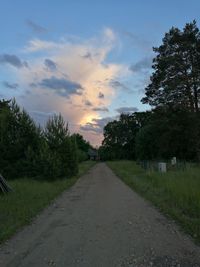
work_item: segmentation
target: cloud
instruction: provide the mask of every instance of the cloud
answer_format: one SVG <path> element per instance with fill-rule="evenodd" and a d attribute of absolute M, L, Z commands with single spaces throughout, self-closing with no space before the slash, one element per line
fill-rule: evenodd
<path fill-rule="evenodd" d="M 92 104 L 89 100 L 85 100 L 84 103 L 86 106 L 92 106 Z"/>
<path fill-rule="evenodd" d="M 132 92 L 132 90 L 127 86 L 121 82 L 120 82 L 116 80 L 111 80 L 110 83 L 110 85 L 114 88 L 127 91 L 128 92 Z"/>
<path fill-rule="evenodd" d="M 39 34 L 43 33 L 46 33 L 48 30 L 47 29 L 43 27 L 38 24 L 37 24 L 31 20 L 29 18 L 28 20 L 27 18 L 26 23 L 31 29 L 33 31 L 36 33 L 41 33 Z"/>
<path fill-rule="evenodd" d="M 102 33 L 100 38 L 92 38 L 85 41 L 80 40 L 80 38 L 77 38 L 73 36 L 73 40 L 71 43 L 70 40 L 72 38 L 61 38 L 59 42 L 47 41 L 37 38 L 30 40 L 23 50 L 24 52 L 33 53 L 33 52 L 50 51 L 59 52 L 57 51 L 63 50 L 70 49 L 74 43 L 76 47 L 78 41 L 80 42 L 79 43 L 85 46 L 84 50 L 78 50 L 79 54 L 78 55 L 85 55 L 87 59 L 88 58 L 93 55 L 93 59 L 96 58 L 94 59 L 100 58 L 98 57 L 104 58 L 109 51 L 113 48 L 113 44 L 115 43 L 116 39 L 116 35 L 114 31 L 110 28 L 105 28 Z M 88 52 L 88 47 L 90 47 L 91 52 Z M 103 50 L 101 49 L 99 50 L 100 46 L 101 47 L 105 48 Z M 95 51 L 94 47 L 98 48 Z M 84 59 L 86 58 L 84 57 L 80 57 Z"/>
<path fill-rule="evenodd" d="M 3 82 L 2 82 L 4 86 L 5 87 L 11 89 L 16 89 L 20 86 L 19 85 L 18 83 L 10 83 L 6 81 L 5 81 Z"/>
<path fill-rule="evenodd" d="M 9 64 L 17 68 L 28 67 L 28 64 L 25 60 L 23 63 L 20 59 L 20 58 L 15 55 L 6 54 L 2 54 L 1 56 L 0 54 L 0 64 Z"/>
<path fill-rule="evenodd" d="M 104 98 L 104 94 L 101 92 L 99 92 L 98 97 L 98 98 L 103 99 Z"/>
<path fill-rule="evenodd" d="M 117 95 L 116 90 L 111 86 L 109 81 L 124 76 L 125 66 L 108 60 L 109 53 L 115 48 L 117 40 L 112 29 L 105 29 L 102 33 L 89 39 L 73 38 L 72 42 L 68 37 L 60 39 L 56 42 L 44 40 L 36 39 L 29 40 L 24 50 L 29 61 L 31 68 L 11 69 L 10 74 L 20 83 L 20 92 L 21 96 L 15 95 L 17 102 L 27 110 L 39 110 L 48 114 L 54 111 L 62 114 L 64 118 L 69 124 L 69 128 L 72 133 L 80 131 L 80 125 L 84 126 L 88 123 L 97 124 L 93 119 L 99 119 L 101 112 L 108 112 L 107 109 Z M 94 132 L 86 131 L 82 131 L 83 136 L 94 145 L 99 144 L 102 139 L 102 129 L 98 135 Z M 40 121 L 42 117 L 45 120 L 48 116 L 41 116 L 34 114 L 35 120 Z M 91 56 L 93 60 L 85 60 Z M 86 57 L 79 56 L 84 54 Z M 30 93 L 26 94 L 27 89 Z M 100 81 L 98 85 L 96 81 Z"/>
<path fill-rule="evenodd" d="M 134 73 L 139 72 L 141 72 L 145 70 L 150 70 L 152 66 L 152 57 L 146 57 L 136 63 L 131 65 L 129 69 Z"/>
<path fill-rule="evenodd" d="M 105 117 L 103 118 L 94 118 L 92 121 L 96 123 L 96 125 L 100 126 L 98 127 L 103 127 L 109 122 L 115 119 L 115 117 Z"/>
<path fill-rule="evenodd" d="M 83 131 L 96 133 L 101 134 L 103 134 L 103 130 L 106 125 L 110 122 L 117 118 L 118 118 L 118 116 L 114 116 L 114 117 L 95 118 L 93 118 L 91 122 L 87 123 L 79 128 Z"/>
<path fill-rule="evenodd" d="M 116 39 L 116 34 L 115 33 L 111 28 L 107 27 L 104 29 L 103 35 L 104 33 L 104 39 L 107 43 L 107 41 L 110 42 L 114 42 Z"/>
<path fill-rule="evenodd" d="M 86 54 L 81 57 L 87 59 L 92 60 L 92 54 L 89 52 L 86 53 Z"/>
<path fill-rule="evenodd" d="M 83 131 L 87 131 L 97 133 L 102 133 L 103 132 L 101 128 L 97 126 L 95 125 L 97 124 L 90 123 L 86 123 L 85 125 L 80 127 L 81 130 Z"/>
<path fill-rule="evenodd" d="M 46 66 L 47 70 L 52 71 L 52 72 L 57 70 L 57 66 L 55 62 L 53 60 L 49 59 L 45 59 L 44 64 Z"/>
<path fill-rule="evenodd" d="M 120 114 L 123 113 L 124 114 L 136 112 L 138 111 L 138 108 L 134 107 L 122 107 L 115 110 Z"/>
<path fill-rule="evenodd" d="M 44 41 L 36 38 L 31 40 L 30 40 L 26 46 L 25 45 L 24 52 L 30 53 L 31 51 L 31 53 L 35 52 L 51 50 L 55 50 L 63 48 L 63 45 L 59 43 L 48 41 Z"/>
<path fill-rule="evenodd" d="M 92 109 L 94 111 L 110 112 L 109 111 L 109 109 L 105 107 L 97 107 Z"/>
<path fill-rule="evenodd" d="M 68 97 L 72 94 L 76 94 L 79 95 L 81 94 L 80 90 L 84 89 L 83 88 L 79 83 L 69 80 L 62 78 L 58 78 L 54 76 L 53 76 L 50 78 L 44 79 L 38 84 L 48 89 L 52 89 L 57 94 L 61 96 Z"/>
<path fill-rule="evenodd" d="M 45 112 L 37 110 L 39 111 L 35 110 L 34 110 L 29 112 L 32 114 L 36 114 L 37 116 L 44 117 L 52 117 L 54 115 L 58 115 L 58 113 L 54 111 L 50 112 Z"/>
<path fill-rule="evenodd" d="M 36 88 L 37 87 L 37 83 L 32 82 L 28 84 L 30 85 L 29 86 L 33 88 Z"/>

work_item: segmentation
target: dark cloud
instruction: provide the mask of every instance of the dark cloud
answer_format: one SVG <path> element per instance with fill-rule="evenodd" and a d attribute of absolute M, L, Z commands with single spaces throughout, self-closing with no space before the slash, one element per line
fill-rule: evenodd
<path fill-rule="evenodd" d="M 53 61 L 50 59 L 45 59 L 44 64 L 48 70 L 52 71 L 56 71 L 57 69 L 57 64 Z"/>
<path fill-rule="evenodd" d="M 29 84 L 29 86 L 34 88 L 37 87 L 37 84 L 33 82 Z"/>
<path fill-rule="evenodd" d="M 36 33 L 46 33 L 48 30 L 45 28 L 37 24 L 31 20 L 29 18 L 28 20 L 27 18 L 26 23 L 31 29 L 32 30 Z"/>
<path fill-rule="evenodd" d="M 89 100 L 85 100 L 84 103 L 86 106 L 92 106 L 92 104 Z"/>
<path fill-rule="evenodd" d="M 26 95 L 31 95 L 33 93 L 31 91 L 27 90 L 25 92 Z"/>
<path fill-rule="evenodd" d="M 135 107 L 122 107 L 115 110 L 120 114 L 123 113 L 123 114 L 127 113 L 131 113 L 136 112 L 139 110 Z"/>
<path fill-rule="evenodd" d="M 112 87 L 117 89 L 124 90 L 130 93 L 133 91 L 129 88 L 129 87 L 122 83 L 116 80 L 112 80 L 112 78 L 109 83 Z"/>
<path fill-rule="evenodd" d="M 148 70 L 150 70 L 152 66 L 152 57 L 147 57 L 145 58 L 144 58 L 136 63 L 131 65 L 129 69 L 133 72 L 134 72 L 134 73 L 143 71 Z"/>
<path fill-rule="evenodd" d="M 3 82 L 2 82 L 4 86 L 5 87 L 11 89 L 16 89 L 20 86 L 19 85 L 18 83 L 10 83 L 6 81 L 5 81 Z"/>
<path fill-rule="evenodd" d="M 29 68 L 29 66 L 27 62 L 25 61 L 24 60 L 23 65 L 24 67 Z"/>
<path fill-rule="evenodd" d="M 101 92 L 99 92 L 98 97 L 99 98 L 101 99 L 104 98 L 104 94 Z"/>
<path fill-rule="evenodd" d="M 97 126 L 95 125 L 97 124 L 90 123 L 86 123 L 85 125 L 80 127 L 80 130 L 85 131 L 87 131 L 97 133 L 102 133 L 102 129 Z"/>
<path fill-rule="evenodd" d="M 87 123 L 79 128 L 83 131 L 87 131 L 99 134 L 102 134 L 103 133 L 103 129 L 107 124 L 109 122 L 117 118 L 118 117 L 104 117 L 106 118 L 96 119 L 92 119 L 92 122 L 88 123 Z"/>
<path fill-rule="evenodd" d="M 68 97 L 72 94 L 82 95 L 80 94 L 82 94 L 80 90 L 84 89 L 83 88 L 79 83 L 66 79 L 62 78 L 58 78 L 54 76 L 50 77 L 52 78 L 47 78 L 42 80 L 39 84 L 39 85 L 48 89 L 52 89 L 56 93 L 61 96 Z"/>
<path fill-rule="evenodd" d="M 100 55 L 99 53 L 93 53 L 93 54 L 89 52 L 87 52 L 87 53 L 81 56 L 81 57 L 86 59 L 93 60 L 93 58 L 94 58 Z"/>
<path fill-rule="evenodd" d="M 2 54 L 1 56 L 0 54 L 0 64 L 6 64 L 6 63 L 11 65 L 17 68 L 28 67 L 28 63 L 26 61 L 22 62 L 19 57 L 18 57 L 15 55 L 6 54 Z"/>
<path fill-rule="evenodd" d="M 109 122 L 113 121 L 113 120 L 118 118 L 118 116 L 113 116 L 115 117 L 107 117 L 99 119 L 95 119 L 95 117 L 92 121 L 98 125 L 99 127 L 104 128 L 105 125 Z"/>
<path fill-rule="evenodd" d="M 89 52 L 86 53 L 86 54 L 81 57 L 87 59 L 93 60 L 92 59 L 92 54 Z"/>
<path fill-rule="evenodd" d="M 91 109 L 94 111 L 98 111 L 109 112 L 109 109 L 105 107 L 98 107 Z"/>

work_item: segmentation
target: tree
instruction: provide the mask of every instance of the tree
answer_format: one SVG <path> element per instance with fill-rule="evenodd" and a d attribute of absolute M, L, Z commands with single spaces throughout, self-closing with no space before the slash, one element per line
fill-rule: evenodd
<path fill-rule="evenodd" d="M 88 151 L 90 147 L 91 149 L 91 147 L 90 143 L 86 141 L 83 137 L 83 136 L 78 133 L 76 133 L 72 135 L 72 139 L 74 138 L 77 148 L 77 153 L 78 161 L 80 162 L 84 161 L 88 159 Z"/>
<path fill-rule="evenodd" d="M 192 112 L 186 110 L 174 108 L 164 107 L 159 107 L 154 110 L 149 120 L 147 125 L 140 129 L 140 130 L 136 136 L 136 154 L 137 158 L 142 159 L 154 160 L 165 159 L 169 159 L 175 156 L 180 159 L 185 160 L 195 160 L 199 159 L 200 137 L 200 118 L 198 113 Z"/>
<path fill-rule="evenodd" d="M 85 152 L 88 152 L 89 148 L 91 148 L 91 147 L 90 143 L 83 138 L 83 136 L 78 133 L 76 133 L 71 136 L 75 138 L 78 149 L 79 149 Z"/>
<path fill-rule="evenodd" d="M 136 158 L 142 160 L 150 160 L 157 159 L 158 157 L 158 151 L 159 147 L 158 136 L 159 138 L 158 132 L 154 126 L 155 125 L 149 124 L 140 129 L 136 136 Z"/>
<path fill-rule="evenodd" d="M 16 103 L 14 99 L 12 102 L 8 101 L 0 101 L 0 129 L 1 137 L 0 148 L 1 152 L 0 167 L 1 172 L 7 177 L 17 177 L 26 175 L 27 176 L 32 175 L 32 163 L 28 159 L 28 154 L 30 154 L 30 150 L 35 151 L 38 149 L 40 136 L 40 132 L 38 128 L 28 114 L 24 110 L 20 110 L 19 106 Z"/>
<path fill-rule="evenodd" d="M 44 131 L 44 135 L 47 142 L 49 146 L 52 151 L 57 151 L 57 149 L 61 147 L 65 138 L 69 137 L 69 132 L 68 127 L 60 113 L 59 115 L 55 115 L 48 120 Z"/>
<path fill-rule="evenodd" d="M 10 101 L 0 100 L 0 150 L 1 154 L 0 159 L 0 173 L 4 175 L 6 178 L 33 177 L 43 179 L 48 179 L 52 180 L 58 178 L 67 178 L 77 174 L 78 170 L 78 165 L 77 142 L 82 151 L 87 151 L 89 144 L 79 134 L 70 136 L 68 125 L 64 120 L 61 115 L 55 116 L 49 119 L 44 129 L 40 129 L 34 121 L 25 110 L 20 108 L 17 104 L 15 100 Z"/>
<path fill-rule="evenodd" d="M 44 132 L 44 136 L 46 143 L 41 154 L 44 161 L 43 155 L 47 154 L 47 160 L 48 161 L 44 162 L 44 167 L 46 171 L 46 166 L 49 166 L 49 171 L 46 172 L 46 176 L 49 176 L 49 179 L 54 179 L 60 177 L 69 177 L 76 174 L 78 170 L 77 159 L 77 149 L 76 144 L 74 139 L 70 137 L 68 126 L 65 122 L 60 113 L 59 115 L 55 115 L 51 118 L 47 122 Z"/>
<path fill-rule="evenodd" d="M 147 122 L 151 112 L 136 112 L 132 114 L 121 114 L 119 120 L 115 120 L 107 124 L 104 128 L 104 139 L 102 143 L 102 147 L 100 149 L 100 157 L 104 159 L 108 158 L 109 159 L 135 159 L 135 139 L 136 135 L 140 128 L 144 126 Z"/>
<path fill-rule="evenodd" d="M 181 107 L 187 110 L 196 112 L 199 111 L 200 101 L 200 33 L 195 20 L 191 23 L 187 23 L 182 31 L 177 28 L 172 27 L 168 33 L 166 33 L 161 46 L 153 49 L 157 55 L 153 60 L 153 66 L 154 71 L 150 79 L 150 84 L 146 87 L 145 92 L 146 96 L 142 100 L 143 103 L 148 103 L 154 107 L 166 105 L 173 107 Z"/>

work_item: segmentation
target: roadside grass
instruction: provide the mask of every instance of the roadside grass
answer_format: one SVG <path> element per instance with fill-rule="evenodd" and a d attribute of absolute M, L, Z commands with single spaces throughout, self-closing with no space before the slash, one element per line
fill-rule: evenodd
<path fill-rule="evenodd" d="M 79 168 L 79 174 L 75 177 L 68 179 L 64 179 L 52 181 L 40 181 L 28 178 L 18 179 L 8 182 L 14 191 L 6 195 L 0 194 L 0 244 L 7 239 L 12 235 L 20 228 L 25 225 L 30 223 L 35 215 L 41 211 L 54 199 L 63 191 L 69 188 L 76 182 L 79 177 L 90 169 L 95 163 L 91 161 L 88 161 L 80 163 Z"/>
<path fill-rule="evenodd" d="M 153 171 L 145 171 L 133 161 L 115 161 L 111 162 L 107 162 L 108 166 L 129 186 L 145 198 L 149 200 L 164 213 L 174 219 L 182 228 L 185 232 L 189 234 L 200 244 L 200 168 L 197 166 L 190 167 L 185 170 L 171 171 L 164 173 L 160 173 Z"/>

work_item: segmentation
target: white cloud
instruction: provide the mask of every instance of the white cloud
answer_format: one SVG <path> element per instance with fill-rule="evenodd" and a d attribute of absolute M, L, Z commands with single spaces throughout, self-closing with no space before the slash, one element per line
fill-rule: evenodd
<path fill-rule="evenodd" d="M 44 51 L 52 49 L 60 49 L 62 46 L 62 44 L 54 42 L 39 40 L 41 39 L 34 39 L 30 40 L 26 46 L 25 45 L 24 52 L 33 52 Z"/>
<path fill-rule="evenodd" d="M 76 42 L 63 39 L 58 42 L 46 41 L 38 39 L 30 40 L 24 50 L 27 54 L 27 58 L 30 54 L 29 64 L 30 68 L 24 68 L 19 71 L 15 70 L 15 74 L 20 85 L 20 88 L 24 88 L 23 98 L 19 98 L 20 103 L 28 110 L 36 110 L 43 113 L 48 114 L 53 111 L 60 112 L 69 123 L 71 131 L 76 131 L 80 130 L 80 125 L 84 125 L 91 122 L 95 119 L 101 119 L 99 112 L 101 112 L 103 106 L 105 112 L 115 96 L 116 92 L 109 81 L 124 75 L 124 71 L 127 70 L 127 66 L 123 66 L 119 64 L 106 62 L 109 53 L 115 47 L 117 40 L 116 36 L 112 29 L 106 28 L 99 36 L 86 40 L 81 40 L 77 38 Z M 52 81 L 52 72 L 43 64 L 47 58 L 51 62 L 56 62 L 56 67 L 53 71 L 54 80 L 54 86 L 52 90 L 52 83 L 49 87 L 47 82 Z M 85 137 L 91 140 L 95 144 L 100 142 L 101 135 L 94 137 L 93 133 L 83 132 Z M 81 89 L 81 94 L 72 94 L 72 86 Z M 93 108 L 84 104 L 86 100 L 93 104 Z M 55 85 L 55 81 L 60 84 L 58 89 Z M 24 89 L 28 90 L 32 93 L 26 94 Z M 104 97 L 99 98 L 99 91 Z M 89 58 L 84 56 L 89 54 Z"/>
<path fill-rule="evenodd" d="M 116 40 L 116 35 L 112 29 L 110 28 L 105 28 L 104 30 L 105 40 L 109 42 L 112 42 Z"/>

